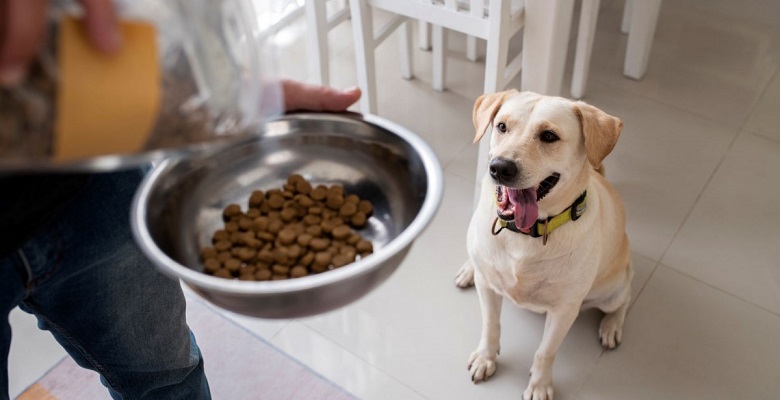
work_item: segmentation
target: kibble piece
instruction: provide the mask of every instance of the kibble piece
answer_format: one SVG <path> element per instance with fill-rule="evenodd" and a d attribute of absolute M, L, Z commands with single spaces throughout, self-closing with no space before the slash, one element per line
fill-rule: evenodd
<path fill-rule="evenodd" d="M 250 274 L 254 275 L 257 270 L 257 268 L 253 266 L 246 266 L 240 270 L 240 274 Z"/>
<path fill-rule="evenodd" d="M 282 193 L 283 198 L 287 200 L 292 199 L 294 198 L 295 194 L 293 188 L 289 189 L 285 189 Z"/>
<path fill-rule="evenodd" d="M 239 225 L 235 222 L 227 222 L 224 227 L 225 228 L 224 230 L 229 233 L 237 232 L 239 229 Z"/>
<path fill-rule="evenodd" d="M 340 240 L 344 240 L 350 235 L 351 231 L 351 229 L 346 225 L 342 225 L 337 227 L 332 230 L 332 236 L 336 239 Z"/>
<path fill-rule="evenodd" d="M 239 220 L 238 222 L 238 226 L 241 231 L 245 231 L 249 230 L 253 220 L 246 216 L 242 216 Z"/>
<path fill-rule="evenodd" d="M 221 261 L 219 262 L 224 262 L 233 257 L 230 251 L 222 251 L 217 254 L 217 260 Z"/>
<path fill-rule="evenodd" d="M 301 181 L 305 181 L 305 179 L 302 175 L 298 174 L 292 174 L 288 177 L 287 182 L 289 184 L 294 185 L 299 182 Z"/>
<path fill-rule="evenodd" d="M 289 257 L 291 261 L 295 261 L 301 256 L 303 251 L 300 246 L 296 245 L 298 244 L 294 244 L 287 249 L 288 257 Z"/>
<path fill-rule="evenodd" d="M 228 241 L 222 240 L 217 242 L 214 246 L 217 251 L 224 251 L 228 250 L 232 247 L 232 243 Z"/>
<path fill-rule="evenodd" d="M 257 234 L 257 238 L 266 242 L 273 242 L 274 240 L 274 235 L 268 232 L 258 232 Z"/>
<path fill-rule="evenodd" d="M 289 256 L 286 249 L 282 248 L 277 248 L 273 253 L 274 261 L 278 264 L 282 264 L 286 265 L 290 262 L 289 257 Z"/>
<path fill-rule="evenodd" d="M 339 268 L 344 266 L 350 263 L 350 261 L 345 255 L 341 254 L 336 254 L 332 259 L 332 263 L 335 268 Z"/>
<path fill-rule="evenodd" d="M 308 208 L 313 206 L 315 204 L 313 200 L 307 195 L 302 194 L 295 197 L 299 205 L 308 209 Z"/>
<path fill-rule="evenodd" d="M 225 220 L 228 220 L 234 216 L 240 215 L 242 211 L 240 205 L 236 204 L 230 204 L 224 209 L 223 216 Z"/>
<path fill-rule="evenodd" d="M 290 276 L 293 278 L 297 278 L 302 277 L 308 275 L 308 271 L 306 267 L 302 266 L 299 265 L 292 268 L 290 272 Z"/>
<path fill-rule="evenodd" d="M 330 265 L 332 259 L 332 255 L 330 252 L 326 251 L 320 251 L 322 252 L 317 252 L 315 255 L 314 261 L 314 265 L 319 266 L 326 266 Z"/>
<path fill-rule="evenodd" d="M 211 258 L 215 258 L 217 254 L 217 250 L 212 247 L 206 247 L 202 248 L 200 253 L 201 257 L 203 260 Z"/>
<path fill-rule="evenodd" d="M 328 270 L 328 265 L 323 265 L 313 264 L 310 268 L 313 273 L 320 273 L 325 271 Z"/>
<path fill-rule="evenodd" d="M 302 256 L 299 263 L 305 266 L 310 266 L 314 260 L 316 254 L 312 252 L 308 252 Z"/>
<path fill-rule="evenodd" d="M 352 226 L 358 229 L 362 228 L 366 225 L 367 221 L 367 217 L 366 214 L 361 211 L 360 211 L 351 217 L 350 221 Z"/>
<path fill-rule="evenodd" d="M 320 185 L 312 190 L 310 194 L 310 196 L 313 200 L 317 201 L 321 201 L 325 199 L 327 195 L 328 191 L 327 190 L 324 186 Z"/>
<path fill-rule="evenodd" d="M 295 190 L 295 185 L 293 184 L 287 183 L 283 185 L 283 188 L 284 192 L 289 191 L 291 192 Z"/>
<path fill-rule="evenodd" d="M 359 233 L 352 232 L 348 238 L 347 237 L 346 243 L 353 246 L 357 244 L 362 238 Z"/>
<path fill-rule="evenodd" d="M 308 246 L 313 250 L 317 251 L 321 251 L 326 249 L 328 248 L 330 244 L 330 240 L 329 240 L 325 238 L 314 238 L 316 239 L 312 239 Z"/>
<path fill-rule="evenodd" d="M 237 259 L 233 258 L 232 258 L 223 263 L 223 267 L 229 271 L 232 272 L 236 272 L 240 269 L 241 265 L 241 261 Z"/>
<path fill-rule="evenodd" d="M 215 272 L 214 275 L 216 277 L 228 279 L 232 279 L 233 277 L 231 272 L 226 269 L 222 268 L 221 268 Z"/>
<path fill-rule="evenodd" d="M 204 261 L 204 270 L 208 273 L 214 274 L 218 269 L 219 270 L 221 266 L 221 262 L 218 259 L 214 258 L 209 258 Z"/>
<path fill-rule="evenodd" d="M 261 214 L 266 214 L 266 215 L 270 212 L 271 208 L 267 201 L 263 202 L 258 208 L 260 210 Z"/>
<path fill-rule="evenodd" d="M 282 220 L 286 222 L 289 222 L 293 220 L 297 215 L 297 211 L 293 208 L 284 208 L 280 214 Z"/>
<path fill-rule="evenodd" d="M 290 267 L 284 265 L 278 264 L 272 266 L 271 271 L 276 275 L 285 275 L 289 274 L 290 270 Z"/>
<path fill-rule="evenodd" d="M 341 248 L 340 253 L 341 254 L 345 256 L 349 261 L 350 262 L 354 262 L 356 258 L 357 254 L 357 249 L 351 246 L 347 245 Z"/>
<path fill-rule="evenodd" d="M 279 232 L 278 237 L 280 243 L 284 245 L 288 245 L 293 244 L 296 240 L 296 235 L 293 229 L 291 228 L 284 228 Z"/>
<path fill-rule="evenodd" d="M 339 195 L 343 197 L 344 191 L 344 190 L 343 186 L 339 185 L 334 185 L 327 189 L 328 195 Z"/>
<path fill-rule="evenodd" d="M 332 233 L 332 232 L 335 227 L 335 221 L 328 219 L 330 220 L 323 221 L 320 225 L 321 228 L 324 233 L 328 234 Z"/>
<path fill-rule="evenodd" d="M 330 209 L 335 210 L 339 210 L 342 205 L 344 204 L 344 199 L 343 195 L 339 194 L 331 194 L 333 193 L 327 195 L 326 204 Z"/>
<path fill-rule="evenodd" d="M 257 208 L 250 208 L 245 215 L 251 220 L 253 220 L 256 218 L 260 217 L 261 213 Z"/>
<path fill-rule="evenodd" d="M 280 219 L 273 219 L 269 222 L 268 231 L 268 232 L 275 235 L 279 233 L 283 226 L 284 225 L 282 220 Z"/>
<path fill-rule="evenodd" d="M 346 202 L 340 207 L 339 212 L 340 216 L 345 217 L 350 217 L 354 215 L 358 210 L 358 208 L 356 204 L 348 202 Z"/>
<path fill-rule="evenodd" d="M 312 234 L 311 235 L 316 238 L 322 236 L 322 228 L 318 225 L 314 225 L 306 228 L 306 233 Z"/>
<path fill-rule="evenodd" d="M 259 207 L 265 200 L 265 194 L 260 190 L 255 190 L 257 191 L 253 191 L 251 195 L 248 203 L 250 207 Z"/>
<path fill-rule="evenodd" d="M 359 203 L 360 199 L 356 194 L 351 194 L 345 197 L 345 202 L 357 205 Z"/>
<path fill-rule="evenodd" d="M 296 183 L 295 187 L 297 192 L 305 195 L 311 193 L 312 189 L 312 187 L 310 183 L 304 180 L 301 180 Z"/>
<path fill-rule="evenodd" d="M 270 197 L 267 202 L 271 209 L 276 210 L 278 210 L 282 208 L 284 204 L 284 198 L 282 194 L 281 193 L 279 194 L 275 194 Z"/>
<path fill-rule="evenodd" d="M 373 212 L 373 207 L 371 203 L 367 200 L 361 200 L 358 204 L 358 210 L 364 213 L 365 215 L 370 216 Z"/>
<path fill-rule="evenodd" d="M 373 246 L 371 242 L 366 240 L 360 240 L 356 245 L 356 250 L 362 254 L 368 254 L 373 252 Z"/>
<path fill-rule="evenodd" d="M 313 206 L 308 208 L 308 214 L 313 215 L 321 215 L 323 210 L 322 207 L 318 206 Z"/>
<path fill-rule="evenodd" d="M 239 251 L 238 255 L 239 259 L 245 262 L 249 262 L 253 260 L 257 254 L 257 251 L 253 249 L 249 248 L 244 248 Z"/>
<path fill-rule="evenodd" d="M 254 275 L 254 273 L 243 273 L 239 274 L 239 280 L 244 281 L 256 281 L 256 279 Z"/>
<path fill-rule="evenodd" d="M 272 273 L 270 269 L 261 269 L 255 273 L 255 278 L 259 281 L 266 281 L 271 279 Z"/>
<path fill-rule="evenodd" d="M 321 217 L 317 216 L 319 215 L 310 214 L 308 215 L 307 215 L 303 218 L 303 222 L 308 225 L 317 225 L 321 223 L 322 221 Z"/>
<path fill-rule="evenodd" d="M 229 240 L 229 234 L 227 231 L 223 230 L 216 230 L 213 236 L 212 242 L 215 243 L 219 241 L 225 240 Z"/>
<path fill-rule="evenodd" d="M 306 247 L 307 247 L 313 238 L 312 234 L 306 233 L 300 233 L 296 238 L 296 242 L 299 246 Z"/>
<path fill-rule="evenodd" d="M 258 261 L 263 262 L 261 263 L 271 264 L 274 260 L 274 254 L 272 251 L 268 250 L 262 250 L 258 253 L 257 257 Z"/>

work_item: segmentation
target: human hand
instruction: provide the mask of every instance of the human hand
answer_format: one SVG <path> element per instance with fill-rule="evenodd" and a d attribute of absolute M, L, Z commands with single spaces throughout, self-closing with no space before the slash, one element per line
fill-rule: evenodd
<path fill-rule="evenodd" d="M 24 79 L 28 65 L 42 46 L 45 37 L 47 16 L 49 0 L 0 0 L 0 86 L 15 85 Z M 84 22 L 88 37 L 93 46 L 100 51 L 110 53 L 118 51 L 121 46 L 122 40 L 114 7 L 111 0 L 78 0 L 85 12 Z"/>
<path fill-rule="evenodd" d="M 356 102 L 361 97 L 361 92 L 359 88 L 355 88 L 344 90 L 338 90 L 327 86 L 313 85 L 291 80 L 282 80 L 282 85 L 285 101 L 285 111 L 303 110 L 312 111 L 329 111 L 334 112 L 345 111 L 348 107 Z"/>

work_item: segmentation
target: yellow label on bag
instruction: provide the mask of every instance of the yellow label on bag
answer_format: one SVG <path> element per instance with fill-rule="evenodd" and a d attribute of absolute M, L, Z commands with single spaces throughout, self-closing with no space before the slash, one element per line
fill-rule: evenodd
<path fill-rule="evenodd" d="M 67 161 L 100 155 L 136 152 L 142 149 L 155 123 L 160 106 L 160 70 L 156 42 L 156 32 L 153 25 L 142 22 L 121 22 L 122 46 L 119 52 L 112 54 L 104 54 L 93 48 L 88 39 L 84 25 L 81 21 L 68 17 L 63 20 L 60 26 L 58 49 L 58 62 L 60 73 L 57 100 L 57 119 L 55 129 L 54 160 Z"/>

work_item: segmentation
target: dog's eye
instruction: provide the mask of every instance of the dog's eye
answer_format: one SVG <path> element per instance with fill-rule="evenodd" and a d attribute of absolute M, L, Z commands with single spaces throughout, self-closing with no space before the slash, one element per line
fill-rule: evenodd
<path fill-rule="evenodd" d="M 504 133 L 506 132 L 507 128 L 505 123 L 501 122 L 499 122 L 496 126 L 499 132 Z"/>
<path fill-rule="evenodd" d="M 544 130 L 540 135 L 540 140 L 547 143 L 551 143 L 559 140 L 560 139 L 554 132 L 549 130 Z"/>

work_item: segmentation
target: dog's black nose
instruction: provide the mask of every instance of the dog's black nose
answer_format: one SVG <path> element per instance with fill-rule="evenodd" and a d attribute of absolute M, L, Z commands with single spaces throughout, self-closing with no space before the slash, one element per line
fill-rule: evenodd
<path fill-rule="evenodd" d="M 504 183 L 509 183 L 517 177 L 519 170 L 516 164 L 512 161 L 501 158 L 497 158 L 490 161 L 489 170 L 490 176 L 496 181 Z"/>

